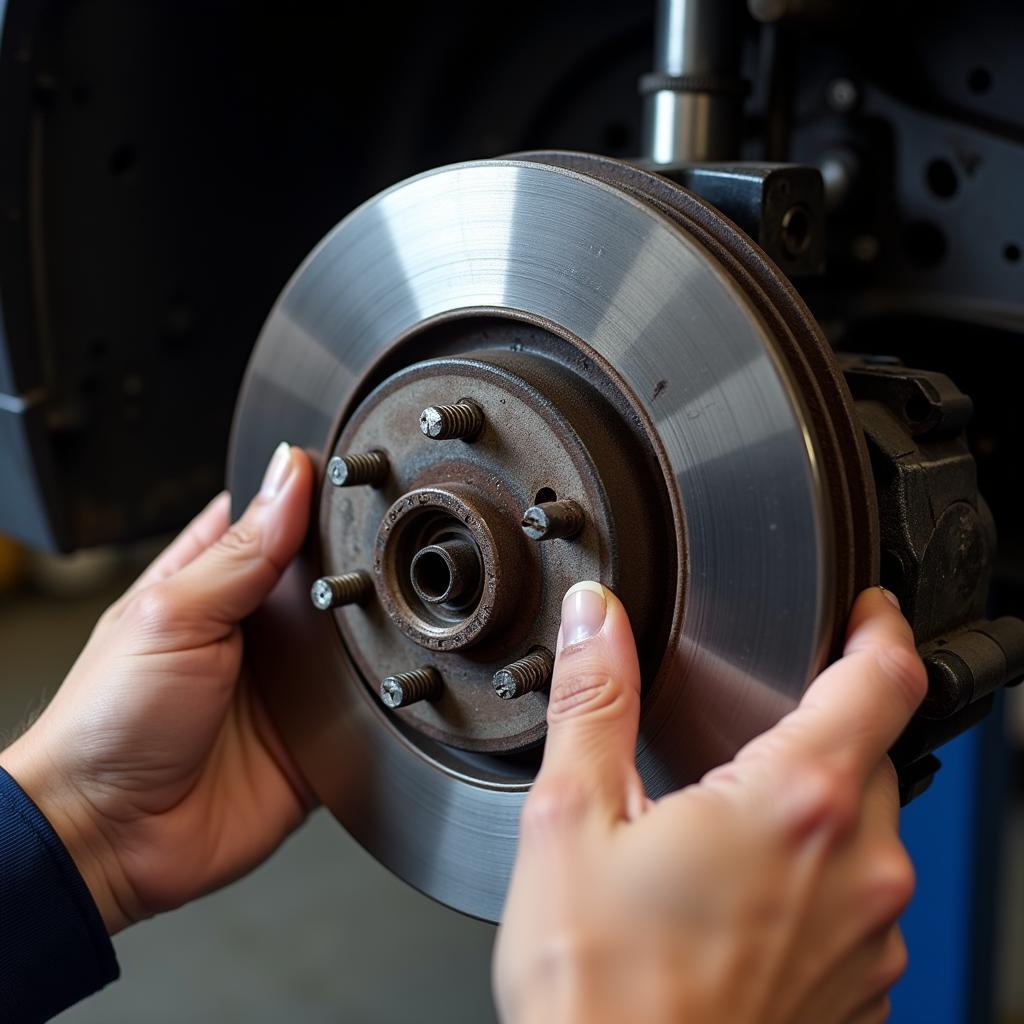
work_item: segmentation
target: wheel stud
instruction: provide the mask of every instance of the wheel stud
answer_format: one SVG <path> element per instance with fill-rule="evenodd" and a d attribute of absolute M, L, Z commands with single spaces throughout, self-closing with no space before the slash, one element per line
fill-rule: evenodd
<path fill-rule="evenodd" d="M 571 499 L 564 499 L 531 506 L 523 513 L 522 528 L 527 537 L 537 541 L 545 541 L 555 539 L 570 539 L 580 533 L 585 524 L 585 515 L 581 506 Z"/>
<path fill-rule="evenodd" d="M 387 707 L 395 709 L 405 707 L 422 700 L 435 700 L 440 697 L 443 687 L 443 682 L 439 672 L 432 667 L 427 666 L 422 668 L 386 677 L 381 684 L 380 695 L 383 702 Z"/>
<path fill-rule="evenodd" d="M 338 576 L 325 576 L 316 580 L 312 586 L 310 594 L 313 605 L 318 609 L 325 611 L 329 609 L 352 604 L 361 604 L 368 600 L 373 592 L 373 584 L 369 575 L 363 570 Z"/>
<path fill-rule="evenodd" d="M 327 468 L 327 477 L 334 486 L 344 487 L 368 484 L 377 487 L 386 480 L 390 469 L 387 457 L 381 451 L 371 451 L 366 453 L 335 456 L 329 462 Z"/>
<path fill-rule="evenodd" d="M 493 686 L 499 697 L 508 700 L 520 697 L 528 693 L 543 689 L 550 684 L 554 662 L 551 652 L 542 647 L 537 647 L 521 659 L 499 670 L 493 677 Z"/>
<path fill-rule="evenodd" d="M 425 437 L 435 440 L 459 439 L 470 441 L 476 438 L 482 429 L 484 420 L 483 412 L 479 405 L 469 399 L 463 399 L 452 405 L 431 406 L 424 409 L 420 416 L 420 429 Z"/>

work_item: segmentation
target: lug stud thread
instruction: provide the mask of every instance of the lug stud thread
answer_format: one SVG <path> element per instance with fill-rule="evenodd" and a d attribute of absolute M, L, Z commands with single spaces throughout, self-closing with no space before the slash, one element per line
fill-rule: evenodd
<path fill-rule="evenodd" d="M 442 695 L 443 683 L 440 673 L 434 668 L 428 666 L 422 668 L 386 677 L 381 684 L 380 695 L 383 702 L 387 707 L 395 709 L 408 706 L 422 700 L 436 700 Z"/>
<path fill-rule="evenodd" d="M 361 604 L 367 601 L 373 592 L 373 584 L 369 575 L 361 571 L 335 576 L 325 576 L 316 580 L 312 586 L 310 594 L 313 605 L 318 609 L 324 611 L 334 608 L 354 604 Z"/>
<path fill-rule="evenodd" d="M 365 485 L 379 486 L 387 479 L 390 469 L 387 457 L 381 451 L 371 451 L 365 453 L 336 456 L 329 461 L 327 468 L 327 477 L 334 486 L 343 487 Z"/>
<path fill-rule="evenodd" d="M 522 520 L 522 528 L 526 536 L 536 541 L 544 541 L 556 539 L 571 539 L 581 532 L 585 524 L 585 514 L 581 506 L 571 498 L 538 504 L 525 510 Z"/>
<path fill-rule="evenodd" d="M 553 655 L 546 648 L 537 647 L 521 659 L 499 670 L 493 677 L 493 686 L 498 696 L 506 700 L 517 698 L 529 693 L 543 689 L 550 684 L 554 663 Z"/>
<path fill-rule="evenodd" d="M 423 410 L 420 416 L 420 429 L 425 437 L 436 440 L 459 439 L 471 441 L 477 437 L 483 426 L 484 420 L 483 411 L 476 403 L 463 398 L 453 405 L 430 406 Z"/>

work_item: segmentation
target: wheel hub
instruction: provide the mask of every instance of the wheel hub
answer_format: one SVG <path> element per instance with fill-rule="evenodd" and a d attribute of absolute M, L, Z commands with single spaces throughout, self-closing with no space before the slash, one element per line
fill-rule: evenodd
<path fill-rule="evenodd" d="M 670 599 L 675 580 L 640 577 L 623 585 L 623 566 L 674 547 L 671 512 L 647 434 L 628 424 L 626 398 L 610 376 L 593 366 L 575 369 L 581 353 L 571 342 L 513 318 L 452 318 L 404 342 L 407 350 L 471 348 L 468 353 L 422 360 L 385 378 L 357 405 L 340 434 L 331 458 L 349 460 L 372 453 L 388 466 L 375 485 L 324 485 L 320 505 L 320 539 L 324 571 L 331 576 L 364 570 L 373 577 L 376 601 L 336 607 L 331 614 L 370 691 L 376 693 L 385 677 L 430 666 L 443 681 L 436 698 L 404 704 L 395 714 L 416 733 L 463 750 L 506 754 L 526 751 L 544 736 L 547 698 L 541 687 L 512 696 L 497 675 L 535 650 L 554 651 L 562 593 L 578 579 L 600 579 L 625 596 L 653 651 L 663 648 L 667 621 L 653 610 Z M 439 438 L 438 412 L 471 409 L 461 436 Z"/>

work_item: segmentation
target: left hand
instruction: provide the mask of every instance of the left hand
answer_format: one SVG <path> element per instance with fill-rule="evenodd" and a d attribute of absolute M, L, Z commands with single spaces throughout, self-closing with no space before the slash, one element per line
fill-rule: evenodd
<path fill-rule="evenodd" d="M 312 489 L 312 466 L 303 451 L 283 445 L 275 452 L 259 494 L 236 524 L 230 526 L 228 495 L 217 497 L 102 617 L 56 696 L 33 726 L 0 755 L 0 762 L 41 809 L 74 858 L 112 934 L 134 921 L 180 905 L 239 877 L 263 861 L 304 818 L 313 800 L 276 736 L 246 670 L 240 622 L 261 604 L 301 545 L 307 529 Z"/>

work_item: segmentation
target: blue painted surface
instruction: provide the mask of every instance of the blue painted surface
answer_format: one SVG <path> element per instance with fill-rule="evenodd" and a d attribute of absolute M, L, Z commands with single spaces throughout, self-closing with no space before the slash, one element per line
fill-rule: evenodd
<path fill-rule="evenodd" d="M 977 818 L 986 729 L 976 727 L 937 752 L 943 764 L 930 790 L 903 811 L 901 831 L 917 871 L 917 890 L 902 923 L 911 959 L 908 973 L 892 992 L 893 1024 L 982 1024 L 972 1016 L 971 938 L 976 912 L 974 884 L 978 842 Z"/>

